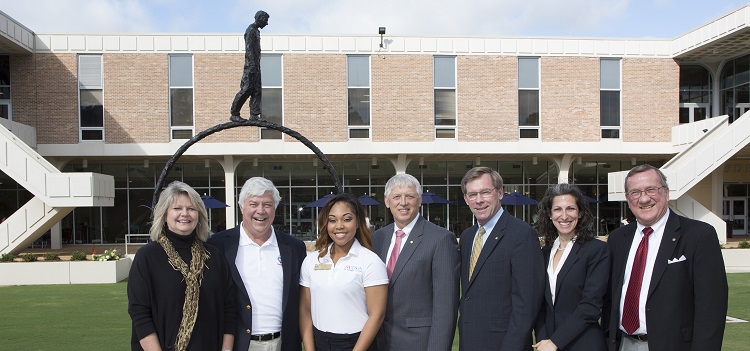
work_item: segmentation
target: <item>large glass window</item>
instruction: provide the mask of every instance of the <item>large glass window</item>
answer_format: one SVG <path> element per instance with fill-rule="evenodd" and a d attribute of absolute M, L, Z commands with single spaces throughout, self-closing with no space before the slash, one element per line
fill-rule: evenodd
<path fill-rule="evenodd" d="M 103 105 L 103 80 L 102 55 L 79 55 L 78 66 L 79 96 L 79 140 L 84 141 L 100 141 L 104 140 L 104 131 L 103 118 L 104 114 Z"/>
<path fill-rule="evenodd" d="M 370 138 L 370 56 L 352 55 L 347 57 L 348 117 L 348 121 L 349 139 L 366 138 Z"/>
<path fill-rule="evenodd" d="M 702 66 L 696 65 L 684 65 L 680 67 L 680 95 L 679 99 L 680 105 L 680 123 L 688 123 L 703 120 L 710 116 L 711 107 L 711 79 L 710 72 Z"/>
<path fill-rule="evenodd" d="M 741 116 L 750 109 L 750 55 L 746 55 L 735 59 L 727 61 L 722 70 L 720 76 L 720 92 L 721 114 L 725 114 L 729 116 L 729 121 L 732 122 Z"/>
<path fill-rule="evenodd" d="M 620 138 L 621 114 L 621 60 L 618 58 L 602 58 L 600 61 L 600 118 L 601 136 L 603 139 L 610 138 Z"/>
<path fill-rule="evenodd" d="M 519 138 L 539 138 L 540 130 L 540 79 L 539 58 L 518 58 L 518 80 L 519 128 Z"/>
<path fill-rule="evenodd" d="M 192 138 L 194 125 L 193 118 L 193 55 L 169 55 L 169 75 L 170 97 L 170 117 L 171 139 L 188 139 Z"/>
<path fill-rule="evenodd" d="M 282 55 L 267 55 L 263 54 L 261 57 L 261 70 L 263 87 L 262 98 L 262 118 L 278 125 L 283 125 L 283 92 Z M 283 134 L 282 132 L 264 127 L 260 129 L 260 138 L 264 140 L 271 139 L 282 139 Z"/>
<path fill-rule="evenodd" d="M 435 56 L 433 61 L 434 63 L 434 85 L 435 137 L 439 139 L 442 138 L 456 138 L 456 122 L 457 118 L 456 101 L 456 68 L 455 57 L 451 56 Z"/>
<path fill-rule="evenodd" d="M 10 66 L 10 62 L 9 55 L 0 55 L 0 118 L 11 119 L 11 111 L 11 99 Z"/>

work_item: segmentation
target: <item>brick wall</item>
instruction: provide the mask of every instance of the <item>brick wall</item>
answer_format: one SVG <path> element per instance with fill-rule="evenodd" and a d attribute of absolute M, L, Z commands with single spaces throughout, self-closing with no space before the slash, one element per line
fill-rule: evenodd
<path fill-rule="evenodd" d="M 637 142 L 644 141 L 667 142 L 671 140 L 671 127 L 679 124 L 679 67 L 675 60 L 628 58 L 622 60 L 622 137 L 623 141 Z"/>
<path fill-rule="evenodd" d="M 458 140 L 462 142 L 493 141 L 516 141 L 518 137 L 517 66 L 517 58 L 508 56 L 459 56 L 456 61 L 457 67 L 457 80 Z"/>
<path fill-rule="evenodd" d="M 600 93 L 599 72 L 599 57 L 542 57 L 540 62 L 541 70 L 541 131 L 542 141 L 549 142 L 595 142 L 600 140 L 600 120 L 599 97 Z"/>

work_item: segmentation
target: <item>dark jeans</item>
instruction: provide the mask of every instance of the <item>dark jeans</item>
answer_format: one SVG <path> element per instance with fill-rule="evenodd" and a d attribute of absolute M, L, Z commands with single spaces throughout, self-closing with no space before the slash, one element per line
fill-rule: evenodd
<path fill-rule="evenodd" d="M 338 334 L 321 331 L 314 327 L 314 337 L 315 349 L 318 351 L 351 351 L 356 344 L 359 337 L 360 333 L 348 334 Z M 377 351 L 377 348 L 374 339 L 367 351 Z"/>

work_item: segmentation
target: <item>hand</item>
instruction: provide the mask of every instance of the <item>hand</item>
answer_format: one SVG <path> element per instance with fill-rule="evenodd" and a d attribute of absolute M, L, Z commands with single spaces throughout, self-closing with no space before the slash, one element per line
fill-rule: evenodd
<path fill-rule="evenodd" d="M 549 339 L 545 339 L 531 346 L 533 347 L 538 351 L 554 351 L 558 350 L 557 346 L 550 340 Z"/>

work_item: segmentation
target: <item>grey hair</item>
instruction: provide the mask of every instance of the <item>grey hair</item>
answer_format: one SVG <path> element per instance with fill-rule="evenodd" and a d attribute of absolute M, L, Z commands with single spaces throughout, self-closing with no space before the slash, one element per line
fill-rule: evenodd
<path fill-rule="evenodd" d="M 390 195 L 391 191 L 395 188 L 405 186 L 414 187 L 419 196 L 422 194 L 422 187 L 418 180 L 413 176 L 409 174 L 397 174 L 390 178 L 385 185 L 384 196 L 386 198 Z"/>
<path fill-rule="evenodd" d="M 240 192 L 238 202 L 241 209 L 244 205 L 245 201 L 249 196 L 263 196 L 267 192 L 271 191 L 274 202 L 274 209 L 277 207 L 281 200 L 280 194 L 278 190 L 270 180 L 262 177 L 252 177 L 245 182 Z"/>
<path fill-rule="evenodd" d="M 660 178 L 662 188 L 663 187 L 668 188 L 667 178 L 661 170 L 649 164 L 643 164 L 634 167 L 630 170 L 625 178 L 624 183 L 624 188 L 626 193 L 628 190 L 627 182 L 630 177 L 635 175 L 639 173 L 645 172 L 649 170 L 654 170 Z"/>
<path fill-rule="evenodd" d="M 150 240 L 157 241 L 160 236 L 164 235 L 164 228 L 166 221 L 167 211 L 177 199 L 180 196 L 187 196 L 190 200 L 192 204 L 199 212 L 199 219 L 195 231 L 196 235 L 200 240 L 205 242 L 209 236 L 209 229 L 207 211 L 203 202 L 199 194 L 191 187 L 185 183 L 178 181 L 173 181 L 160 193 L 158 201 L 153 211 L 153 220 L 150 231 Z"/>

